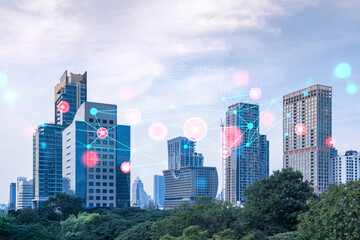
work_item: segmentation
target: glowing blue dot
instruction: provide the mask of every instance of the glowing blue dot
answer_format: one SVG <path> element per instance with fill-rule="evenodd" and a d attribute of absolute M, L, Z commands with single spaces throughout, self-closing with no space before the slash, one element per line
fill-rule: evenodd
<path fill-rule="evenodd" d="M 95 115 L 99 112 L 98 111 L 96 108 L 91 108 L 90 110 L 90 114 Z"/>
<path fill-rule="evenodd" d="M 285 137 L 288 137 L 290 135 L 287 133 L 285 133 Z"/>
<path fill-rule="evenodd" d="M 287 114 L 288 119 L 291 115 L 290 113 L 287 113 Z"/>
<path fill-rule="evenodd" d="M 41 148 L 46 148 L 46 143 L 42 143 L 40 144 Z"/>
<path fill-rule="evenodd" d="M 4 100 L 8 103 L 14 103 L 18 98 L 18 93 L 15 91 L 11 89 L 6 89 L 3 94 L 3 96 Z"/>
<path fill-rule="evenodd" d="M 221 99 L 222 101 L 226 101 L 224 100 L 227 98 L 223 97 Z"/>
<path fill-rule="evenodd" d="M 7 84 L 7 77 L 4 73 L 0 72 L 0 88 L 5 87 Z"/>
<path fill-rule="evenodd" d="M 184 145 L 184 149 L 187 149 L 188 147 L 188 145 Z"/>
<path fill-rule="evenodd" d="M 136 153 L 138 151 L 135 149 L 133 149 L 132 152 Z"/>
<path fill-rule="evenodd" d="M 237 110 L 233 110 L 233 114 L 237 114 Z"/>
<path fill-rule="evenodd" d="M 304 97 L 307 97 L 308 96 L 308 92 L 304 92 Z"/>
<path fill-rule="evenodd" d="M 48 124 L 44 123 L 43 122 L 42 127 L 46 127 L 47 125 Z"/>
<path fill-rule="evenodd" d="M 253 129 L 254 126 L 253 123 L 248 123 L 247 126 L 248 129 Z"/>
<path fill-rule="evenodd" d="M 335 77 L 343 79 L 350 77 L 352 70 L 350 65 L 346 63 L 341 63 L 339 64 L 335 67 L 334 74 Z"/>
<path fill-rule="evenodd" d="M 271 102 L 273 104 L 277 101 L 274 99 L 272 99 Z"/>
<path fill-rule="evenodd" d="M 91 149 L 91 145 L 87 145 L 86 147 L 87 149 Z"/>
<path fill-rule="evenodd" d="M 250 145 L 249 141 L 247 144 L 246 142 L 246 147 L 249 147 Z"/>
<path fill-rule="evenodd" d="M 358 89 L 356 85 L 351 83 L 352 84 L 348 84 L 347 87 L 347 92 L 352 95 L 353 94 L 355 94 L 356 93 Z"/>

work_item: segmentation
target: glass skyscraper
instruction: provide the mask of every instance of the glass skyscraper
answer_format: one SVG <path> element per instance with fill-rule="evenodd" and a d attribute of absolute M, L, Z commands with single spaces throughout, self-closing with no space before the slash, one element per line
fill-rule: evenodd
<path fill-rule="evenodd" d="M 23 209 L 27 209 L 32 207 L 33 187 L 33 180 L 27 180 L 27 178 L 25 177 L 19 177 L 17 178 L 16 189 L 16 210 Z"/>
<path fill-rule="evenodd" d="M 154 198 L 155 206 L 156 204 L 159 208 L 163 208 L 164 202 L 164 195 L 165 187 L 164 180 L 164 176 L 160 175 L 154 175 Z"/>
<path fill-rule="evenodd" d="M 332 88 L 327 86 L 319 85 L 315 85 L 310 87 L 288 94 L 283 97 L 283 164 L 284 168 L 290 168 L 302 172 L 304 179 L 312 183 L 314 188 L 315 192 L 319 194 L 326 190 L 329 180 L 329 168 L 330 156 L 332 153 L 331 146 L 327 146 L 327 139 L 332 138 Z M 301 126 L 301 132 L 297 126 Z"/>
<path fill-rule="evenodd" d="M 227 157 L 226 157 L 224 166 L 225 170 L 225 187 L 225 200 L 235 204 L 240 204 L 246 201 L 244 197 L 244 192 L 247 187 L 256 181 L 265 178 L 269 177 L 269 143 L 266 139 L 266 135 L 260 135 L 259 130 L 259 106 L 255 104 L 241 103 L 242 102 L 229 106 L 227 113 L 226 114 L 226 126 L 223 137 L 224 145 L 228 145 L 231 154 Z M 229 142 L 233 142 L 233 144 L 229 144 Z"/>
<path fill-rule="evenodd" d="M 8 206 L 8 210 L 15 210 L 16 206 L 16 183 L 11 183 L 10 186 L 10 197 Z"/>
<path fill-rule="evenodd" d="M 122 171 L 122 164 L 130 161 L 130 126 L 117 125 L 117 105 L 88 102 L 84 102 L 75 115 L 74 122 L 63 131 L 63 178 L 66 192 L 82 198 L 85 207 L 89 208 L 98 207 L 123 207 L 130 206 L 130 171 Z"/>

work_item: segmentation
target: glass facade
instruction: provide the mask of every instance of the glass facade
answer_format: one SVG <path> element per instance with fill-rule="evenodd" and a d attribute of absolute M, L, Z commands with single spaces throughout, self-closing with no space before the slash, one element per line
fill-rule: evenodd
<path fill-rule="evenodd" d="M 164 180 L 164 176 L 158 175 L 154 175 L 154 199 L 155 205 L 159 206 L 159 208 L 163 208 L 164 202 L 164 195 L 165 187 Z"/>

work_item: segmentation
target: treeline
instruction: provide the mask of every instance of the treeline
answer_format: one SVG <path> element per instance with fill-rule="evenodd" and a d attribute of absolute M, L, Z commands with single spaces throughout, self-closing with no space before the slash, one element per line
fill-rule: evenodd
<path fill-rule="evenodd" d="M 185 204 L 180 207 L 170 211 L 163 211 L 155 209 L 124 208 L 110 209 L 103 208 L 88 210 L 81 208 L 81 199 L 64 194 L 59 194 L 54 198 L 50 198 L 39 210 L 31 210 L 11 211 L 6 215 L 0 215 L 0 239 L 35 240 L 49 239 L 80 240 L 114 239 L 119 240 L 227 240 L 240 239 L 245 240 L 256 239 L 260 240 L 311 239 L 317 240 L 328 239 L 360 239 L 360 181 L 350 182 L 346 184 L 331 185 L 319 198 L 313 193 L 313 189 L 308 182 L 304 182 L 301 172 L 294 172 L 290 169 L 285 169 L 281 171 L 276 171 L 266 180 L 258 181 L 246 189 L 245 193 L 247 200 L 243 208 L 233 206 L 226 202 L 205 198 L 199 198 L 196 204 L 192 206 Z"/>

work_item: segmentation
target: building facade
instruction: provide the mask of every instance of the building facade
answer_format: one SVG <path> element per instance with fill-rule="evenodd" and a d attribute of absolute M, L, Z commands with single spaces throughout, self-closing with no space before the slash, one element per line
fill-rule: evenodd
<path fill-rule="evenodd" d="M 164 195 L 165 189 L 164 176 L 160 175 L 154 175 L 154 201 L 155 205 L 159 207 L 159 208 L 163 208 L 164 206 Z"/>
<path fill-rule="evenodd" d="M 185 202 L 192 204 L 196 201 L 196 198 L 203 196 L 207 196 L 214 199 L 216 196 L 218 185 L 218 175 L 215 167 L 203 167 L 204 159 L 203 155 L 195 151 L 196 143 L 197 142 L 191 141 L 184 137 L 178 137 L 168 141 L 168 145 L 169 169 L 163 171 L 165 188 L 164 197 L 164 209 L 168 209 L 176 207 Z"/>
<path fill-rule="evenodd" d="M 351 150 L 346 152 L 344 155 L 331 158 L 329 170 L 330 176 L 330 183 L 341 183 L 345 184 L 349 181 L 355 181 L 360 179 L 360 156 L 358 152 L 356 151 Z"/>
<path fill-rule="evenodd" d="M 326 190 L 329 180 L 330 147 L 326 143 L 328 139 L 332 136 L 332 88 L 328 86 L 319 85 L 315 85 L 283 96 L 283 168 L 292 168 L 302 173 L 305 179 L 312 183 L 316 193 L 319 194 Z"/>
<path fill-rule="evenodd" d="M 224 188 L 225 200 L 230 202 L 233 204 L 240 204 L 246 201 L 244 194 L 245 189 L 250 185 L 256 181 L 265 178 L 269 177 L 269 143 L 267 140 L 265 135 L 260 135 L 259 126 L 259 106 L 255 104 L 243 103 L 240 102 L 230 106 L 229 107 L 226 113 L 226 127 L 223 134 L 223 144 L 228 147 L 231 152 L 225 159 L 224 169 L 225 167 L 225 179 Z"/>
<path fill-rule="evenodd" d="M 60 83 L 55 86 L 54 95 L 55 105 L 55 124 L 67 126 L 71 124 L 77 111 L 83 103 L 87 101 L 87 71 L 83 74 L 76 74 L 70 73 L 69 76 L 66 70 L 60 78 Z M 65 101 L 69 104 L 69 108 L 67 112 L 63 113 L 59 111 L 58 106 L 61 101 Z"/>
<path fill-rule="evenodd" d="M 23 177 L 18 177 L 17 179 L 16 188 L 17 186 L 16 193 L 16 210 L 31 208 L 32 207 L 33 189 L 33 181 L 31 180 L 27 180 L 27 178 Z"/>
<path fill-rule="evenodd" d="M 34 192 L 32 208 L 38 208 L 50 197 L 54 197 L 57 193 L 61 193 L 63 191 L 62 184 L 63 186 L 62 175 L 62 132 L 65 127 L 61 125 L 51 124 L 44 123 L 46 124 L 39 125 L 33 138 L 33 183 Z"/>
<path fill-rule="evenodd" d="M 85 207 L 89 208 L 98 207 L 123 207 L 130 206 L 130 171 L 124 171 L 122 164 L 130 162 L 130 126 L 117 125 L 117 105 L 88 102 L 84 102 L 78 110 L 72 123 L 63 132 L 63 174 L 64 188 L 65 192 L 81 197 Z"/>
<path fill-rule="evenodd" d="M 16 183 L 11 183 L 10 186 L 10 193 L 9 197 L 10 195 L 8 206 L 8 210 L 15 210 L 16 206 Z"/>
<path fill-rule="evenodd" d="M 140 176 L 137 176 L 132 186 L 132 206 L 142 208 L 146 208 L 144 207 L 148 206 L 149 201 L 147 193 L 145 192 L 143 183 L 139 177 Z"/>

